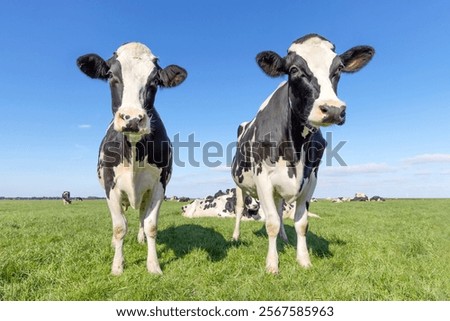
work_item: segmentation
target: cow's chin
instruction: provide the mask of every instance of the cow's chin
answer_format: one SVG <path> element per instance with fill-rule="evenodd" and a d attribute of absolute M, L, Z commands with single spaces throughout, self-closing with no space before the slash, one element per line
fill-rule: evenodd
<path fill-rule="evenodd" d="M 345 119 L 338 123 L 334 122 L 319 121 L 309 120 L 310 125 L 317 128 L 323 127 L 327 127 L 335 125 L 341 126 L 342 125 L 345 123 Z"/>
<path fill-rule="evenodd" d="M 140 141 L 143 137 L 145 135 L 150 133 L 146 131 L 134 132 L 125 132 L 127 131 L 123 132 L 124 136 L 126 136 L 128 141 L 131 143 L 136 143 Z"/>
<path fill-rule="evenodd" d="M 309 124 L 313 126 L 314 127 L 318 128 L 323 127 L 328 127 L 335 124 L 331 123 L 330 123 L 319 121 L 309 120 Z"/>

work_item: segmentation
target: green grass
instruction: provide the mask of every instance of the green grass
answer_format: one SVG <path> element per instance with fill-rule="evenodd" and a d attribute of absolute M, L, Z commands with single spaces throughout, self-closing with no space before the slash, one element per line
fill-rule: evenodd
<path fill-rule="evenodd" d="M 262 222 L 242 222 L 240 243 L 230 242 L 235 220 L 217 218 L 187 219 L 180 215 L 181 203 L 165 202 L 161 210 L 157 249 L 164 276 L 149 275 L 146 270 L 146 246 L 137 243 L 138 216 L 136 211 L 128 211 L 129 232 L 124 244 L 125 262 L 124 274 L 119 277 L 110 276 L 110 269 L 113 253 L 111 246 L 111 222 L 105 201 L 83 201 L 64 207 L 60 201 L 0 201 L 0 300 L 137 300 L 199 300 L 203 301 L 212 300 L 450 300 L 450 200 L 391 200 L 384 203 L 349 203 L 335 204 L 325 201 L 312 204 L 311 209 L 323 219 L 310 219 L 308 242 L 313 268 L 304 271 L 295 261 L 295 233 L 292 221 L 284 221 L 291 244 L 278 243 L 281 274 L 274 276 L 265 273 L 265 258 L 267 247 L 267 236 Z"/>

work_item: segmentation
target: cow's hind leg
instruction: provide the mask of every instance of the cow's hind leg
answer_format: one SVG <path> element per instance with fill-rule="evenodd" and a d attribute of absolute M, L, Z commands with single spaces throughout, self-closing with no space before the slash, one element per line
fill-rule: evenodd
<path fill-rule="evenodd" d="M 107 203 L 111 214 L 112 220 L 113 229 L 112 244 L 115 250 L 112 266 L 111 273 L 114 275 L 119 275 L 123 273 L 123 266 L 124 262 L 123 253 L 123 241 L 125 236 L 127 232 L 127 222 L 125 217 L 123 211 L 120 200 L 120 196 L 115 193 L 111 191 L 110 196 L 107 200 Z"/>
<path fill-rule="evenodd" d="M 146 209 L 150 200 L 149 199 L 149 191 L 143 196 L 143 200 L 140 207 L 140 212 L 139 229 L 138 233 L 137 238 L 138 243 L 143 244 L 145 243 L 144 222 L 144 221 L 146 213 Z"/>
<path fill-rule="evenodd" d="M 306 208 L 306 204 L 304 200 L 298 200 L 296 206 L 296 210 L 294 219 L 294 223 L 297 236 L 297 253 L 296 257 L 299 264 L 306 268 L 311 267 L 311 263 L 309 255 L 306 241 L 306 237 L 308 225 L 308 211 Z"/>
<path fill-rule="evenodd" d="M 148 272 L 155 274 L 162 274 L 157 255 L 156 245 L 157 229 L 158 219 L 160 207 L 164 198 L 164 189 L 162 184 L 158 183 L 150 194 L 150 199 L 147 203 L 147 205 L 141 214 L 144 215 L 143 225 L 144 229 L 145 236 L 147 240 L 148 245 L 147 268 Z"/>
<path fill-rule="evenodd" d="M 242 190 L 238 187 L 236 187 L 236 202 L 235 211 L 236 217 L 235 226 L 233 234 L 233 239 L 234 241 L 238 241 L 240 234 L 240 224 L 244 208 L 244 198 Z"/>
<path fill-rule="evenodd" d="M 283 222 L 283 201 L 281 198 L 278 202 L 278 213 L 280 221 L 280 228 L 279 235 L 281 238 L 285 243 L 289 243 L 289 242 L 285 229 Z"/>

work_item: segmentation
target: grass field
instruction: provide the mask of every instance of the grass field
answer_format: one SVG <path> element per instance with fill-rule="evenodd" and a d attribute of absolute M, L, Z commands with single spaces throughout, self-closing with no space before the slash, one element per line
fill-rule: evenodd
<path fill-rule="evenodd" d="M 119 277 L 110 276 L 110 269 L 113 253 L 111 246 L 111 223 L 105 200 L 76 202 L 64 207 L 61 201 L 0 201 L 0 300 L 97 300 L 163 300 L 167 301 L 188 300 L 303 300 L 450 300 L 450 199 L 434 200 L 390 200 L 384 203 L 348 203 L 336 204 L 324 201 L 312 204 L 311 209 L 323 219 L 310 219 L 308 242 L 313 268 L 306 270 L 299 267 L 295 259 L 295 233 L 292 220 L 284 221 L 291 244 L 278 243 L 280 254 L 280 274 L 276 276 L 265 274 L 265 258 L 267 246 L 267 236 L 261 222 L 243 222 L 240 243 L 230 242 L 235 220 L 214 218 L 188 219 L 180 216 L 181 203 L 165 202 L 161 210 L 158 239 L 158 250 L 163 276 L 153 276 L 146 272 L 146 247 L 137 242 L 138 219 L 136 211 L 128 211 L 129 232 L 124 244 L 125 262 L 124 274 Z"/>

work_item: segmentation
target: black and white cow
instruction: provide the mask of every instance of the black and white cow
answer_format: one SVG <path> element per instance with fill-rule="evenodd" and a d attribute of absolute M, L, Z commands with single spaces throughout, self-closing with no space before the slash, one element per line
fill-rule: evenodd
<path fill-rule="evenodd" d="M 71 204 L 72 200 L 71 202 L 70 192 L 69 191 L 65 191 L 62 193 L 62 197 L 63 203 L 64 205 Z"/>
<path fill-rule="evenodd" d="M 202 199 L 197 199 L 186 205 L 182 206 L 182 215 L 189 218 L 206 217 L 216 217 L 227 218 L 235 216 L 236 198 L 236 188 L 228 189 L 224 192 L 220 190 L 212 196 L 208 196 Z M 259 211 L 260 209 L 259 202 L 255 199 L 249 196 L 247 196 L 244 201 L 244 208 L 242 216 L 248 219 L 255 220 L 260 220 L 261 218 Z"/>
<path fill-rule="evenodd" d="M 147 268 L 150 273 L 161 274 L 156 249 L 156 239 L 159 208 L 164 198 L 165 190 L 170 178 L 172 169 L 172 148 L 163 123 L 154 106 L 155 97 L 158 87 L 174 87 L 182 83 L 187 76 L 187 72 L 179 66 L 171 65 L 163 69 L 158 64 L 156 56 L 143 44 L 134 42 L 125 44 L 118 48 L 111 58 L 106 61 L 96 54 L 87 54 L 78 58 L 77 63 L 82 72 L 92 78 L 109 81 L 111 91 L 113 119 L 100 146 L 98 164 L 98 177 L 105 190 L 109 209 L 112 217 L 113 233 L 112 241 L 115 251 L 112 267 L 112 274 L 119 275 L 123 272 L 123 240 L 127 230 L 127 223 L 124 212 L 129 205 L 140 212 L 140 225 L 138 241 L 142 243 L 147 239 L 148 245 Z"/>
<path fill-rule="evenodd" d="M 297 236 L 297 260 L 302 267 L 311 266 L 306 240 L 308 208 L 316 183 L 318 169 L 326 144 L 319 127 L 335 124 L 341 125 L 345 123 L 346 104 L 336 96 L 337 86 L 341 73 L 352 73 L 358 71 L 368 63 L 374 54 L 374 48 L 367 46 L 355 47 L 340 55 L 336 55 L 334 45 L 322 36 L 311 34 L 295 40 L 289 48 L 287 56 L 283 58 L 273 51 L 265 51 L 258 54 L 256 58 L 258 64 L 266 74 L 272 77 L 287 75 L 289 79 L 282 83 L 263 103 L 254 119 L 250 122 L 241 124 L 238 130 L 238 147 L 232 166 L 232 177 L 241 190 L 237 193 L 240 200 L 237 205 L 236 224 L 233 237 L 236 241 L 239 237 L 240 219 L 243 206 L 242 196 L 249 195 L 258 198 L 266 217 L 266 226 L 269 242 L 266 264 L 266 270 L 271 273 L 278 273 L 278 255 L 276 245 L 276 239 L 282 225 L 282 201 L 296 204 L 294 223 Z"/>

